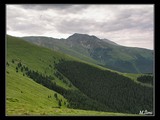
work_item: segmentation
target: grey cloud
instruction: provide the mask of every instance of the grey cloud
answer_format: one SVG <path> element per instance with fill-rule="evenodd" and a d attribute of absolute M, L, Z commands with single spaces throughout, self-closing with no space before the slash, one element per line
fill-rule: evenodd
<path fill-rule="evenodd" d="M 51 5 L 53 4 L 40 5 L 34 4 L 36 5 L 19 5 L 12 7 L 7 8 L 7 30 L 21 32 L 19 33 L 30 34 L 42 34 L 46 32 L 49 32 L 56 31 L 61 34 L 72 34 L 76 32 L 79 33 L 83 33 L 90 34 L 94 33 L 94 35 L 103 33 L 105 38 L 109 38 L 104 34 L 110 33 L 111 33 L 111 38 L 113 38 L 114 34 L 114 33 L 119 34 L 124 30 L 133 32 L 132 31 L 137 30 L 143 33 L 147 32 L 152 33 L 153 31 L 153 11 L 147 8 L 146 9 L 142 9 L 126 8 L 114 6 L 106 6 L 107 10 L 111 11 L 111 14 L 115 14 L 115 18 L 109 19 L 100 22 L 96 21 L 96 17 L 95 19 L 91 19 L 88 17 L 89 15 L 85 18 L 81 17 L 81 13 L 85 11 L 82 10 L 90 9 L 90 7 L 90 5 L 78 5 L 66 4 L 68 5 L 57 4 Z M 119 37 L 120 40 L 120 37 L 124 38 L 123 35 L 117 35 L 115 39 Z M 96 7 L 91 7 L 91 8 L 95 8 L 97 11 L 99 7 L 94 6 Z M 107 14 L 103 14 L 106 16 L 107 18 Z M 99 6 L 100 9 L 102 7 L 100 6 Z M 51 13 L 53 12 L 54 14 Z"/>
<path fill-rule="evenodd" d="M 75 5 L 77 6 L 70 4 L 48 4 L 40 5 L 34 4 L 32 5 L 21 5 L 22 8 L 36 10 L 41 10 L 52 9 L 57 10 L 56 12 L 60 15 L 54 18 L 51 16 L 46 15 L 46 14 L 39 16 L 40 20 L 46 21 L 46 23 L 51 24 L 49 25 L 57 27 L 57 30 L 64 33 L 67 31 L 74 32 L 75 30 L 81 32 L 81 31 L 86 32 L 88 32 L 92 29 L 105 32 L 116 31 L 127 29 L 136 29 L 149 30 L 153 30 L 152 16 L 152 12 L 150 12 L 146 9 L 138 10 L 140 9 L 132 9 L 128 8 L 124 9 L 120 9 L 120 8 L 116 6 L 112 6 L 106 7 L 112 10 L 116 10 L 119 11 L 114 13 L 117 13 L 116 19 L 108 21 L 101 22 L 97 22 L 94 20 L 84 20 L 83 18 L 79 19 L 73 19 L 69 17 L 67 15 L 71 13 L 78 12 L 76 11 L 82 10 L 90 6 L 88 5 Z M 20 15 L 18 16 L 22 16 L 23 13 L 21 12 L 17 12 L 11 11 L 11 16 L 14 17 L 18 14 Z M 61 17 L 63 16 L 66 16 L 65 18 Z M 134 20 L 137 19 L 136 21 Z"/>
<path fill-rule="evenodd" d="M 127 8 L 129 9 L 123 9 L 118 11 L 117 14 L 116 19 L 102 22 L 96 22 L 96 20 L 83 20 L 83 18 L 81 19 L 73 20 L 75 19 L 71 20 L 66 21 L 66 20 L 59 22 L 61 23 L 57 25 L 57 30 L 58 28 L 59 32 L 73 31 L 77 30 L 78 31 L 88 32 L 93 30 L 96 31 L 108 32 L 124 30 L 129 29 L 127 30 L 133 29 L 137 29 L 143 31 L 148 31 L 153 30 L 153 13 L 148 10 L 131 9 Z"/>
<path fill-rule="evenodd" d="M 49 9 L 54 10 L 58 12 L 69 14 L 70 13 L 76 13 L 82 10 L 87 8 L 88 7 L 90 6 L 86 5 L 80 5 L 76 4 L 78 5 L 74 4 L 34 4 L 36 5 L 32 4 L 28 4 L 26 5 L 21 5 L 20 4 L 21 8 L 27 9 L 36 10 L 44 11 Z"/>
<path fill-rule="evenodd" d="M 136 14 L 129 14 L 129 12 L 125 12 L 124 14 L 122 13 L 116 18 L 119 18 L 114 20 L 101 22 L 96 22 L 96 20 L 84 20 L 83 18 L 81 19 L 71 19 L 63 20 L 63 19 L 56 24 L 55 25 L 58 31 L 61 32 L 65 33 L 68 32 L 84 32 L 88 33 L 88 32 L 93 30 L 96 31 L 109 32 L 122 30 L 129 29 L 127 30 L 134 29 L 138 29 L 144 31 L 144 30 L 146 31 L 153 30 L 153 25 L 150 14 L 145 13 L 145 15 L 142 12 L 135 16 L 134 15 Z M 143 15 L 144 15 L 143 17 L 139 17 Z M 137 19 L 136 17 L 137 15 Z M 136 22 L 135 20 L 136 18 Z M 144 18 L 144 22 L 143 20 Z"/>
<path fill-rule="evenodd" d="M 149 30 L 153 30 L 153 15 L 152 13 L 145 10 L 135 10 L 131 9 L 127 10 L 128 9 L 124 10 L 123 10 L 119 12 L 117 18 L 115 20 L 109 21 L 105 23 L 101 23 L 101 28 L 105 30 L 106 32 L 113 31 L 117 31 L 127 29 L 132 29 Z"/>
<path fill-rule="evenodd" d="M 21 23 L 17 23 L 12 25 L 12 30 L 15 31 L 21 31 L 21 33 L 33 34 L 34 33 L 38 34 L 42 34 L 46 31 L 44 30 L 48 30 L 46 28 L 41 26 L 41 25 L 30 23 L 31 24 Z"/>
<path fill-rule="evenodd" d="M 87 33 L 91 30 L 90 29 L 89 27 L 91 23 L 90 22 L 85 20 L 80 19 L 78 20 L 64 20 L 57 24 L 56 27 L 59 32 L 66 33 L 72 33 L 76 32 L 81 33 Z"/>
<path fill-rule="evenodd" d="M 24 12 L 24 11 L 10 7 L 7 6 L 7 19 L 9 20 L 19 17 L 23 17 L 25 13 Z"/>
<path fill-rule="evenodd" d="M 40 16 L 36 14 L 37 15 L 32 15 L 32 13 L 28 14 L 28 11 L 26 10 L 21 9 L 23 8 L 18 8 L 17 6 L 15 7 L 8 7 L 7 12 L 7 30 L 18 31 L 22 33 L 33 34 L 31 33 L 42 34 L 48 30 L 50 30 L 45 26 L 47 25 L 43 23 L 45 22 L 41 22 L 40 17 Z"/>
<path fill-rule="evenodd" d="M 72 6 L 73 5 L 69 5 L 61 4 L 62 5 L 58 4 L 26 4 L 24 5 L 20 5 L 22 8 L 27 9 L 40 10 L 54 9 L 61 10 L 62 9 L 66 9 Z"/>
<path fill-rule="evenodd" d="M 145 9 L 141 10 L 142 9 L 124 9 L 126 10 L 122 10 L 119 15 L 118 18 L 119 19 L 122 21 L 126 22 L 130 22 L 133 26 L 134 23 L 135 27 L 137 24 L 138 26 L 143 28 L 143 25 L 148 24 L 150 24 L 152 28 L 153 20 L 153 11 L 150 11 L 150 8 L 149 10 Z"/>
<path fill-rule="evenodd" d="M 7 28 L 10 28 L 7 30 L 18 31 L 22 33 L 33 34 L 31 33 L 41 34 L 48 30 L 48 27 L 47 29 L 46 25 L 43 24 L 39 21 L 37 19 L 31 18 L 27 16 L 25 18 L 18 16 L 14 17 L 8 17 L 7 22 Z M 26 19 L 27 18 L 29 19 Z"/>

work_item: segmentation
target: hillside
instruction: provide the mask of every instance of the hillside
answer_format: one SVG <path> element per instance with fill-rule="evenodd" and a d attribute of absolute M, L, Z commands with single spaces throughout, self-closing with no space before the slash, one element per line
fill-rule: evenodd
<path fill-rule="evenodd" d="M 7 99 L 7 114 L 17 114 L 21 109 L 19 108 L 24 108 L 22 114 L 27 114 L 38 113 L 51 114 L 53 109 L 53 114 L 65 114 L 69 115 L 74 114 L 85 114 L 89 111 L 80 111 L 75 109 L 88 110 L 94 110 L 88 112 L 92 115 L 94 114 L 101 115 L 115 115 L 119 113 L 132 113 L 136 114 L 139 113 L 139 110 L 147 109 L 148 111 L 152 111 L 152 87 L 144 86 L 135 82 L 127 77 L 123 76 L 123 73 L 119 74 L 111 70 L 89 63 L 85 62 L 59 52 L 54 52 L 49 49 L 37 46 L 15 37 L 7 36 L 7 91 L 6 95 L 8 99 Z M 60 104 L 53 95 L 56 91 L 58 95 L 62 100 L 60 108 L 53 108 L 58 106 Z M 35 104 L 37 109 L 32 108 L 33 104 Z M 104 112 L 96 112 L 94 111 L 106 111 Z M 47 108 L 48 112 L 44 112 Z M 60 111 L 56 113 L 56 111 Z M 64 112 L 69 111 L 71 112 Z"/>
<path fill-rule="evenodd" d="M 67 108 L 67 101 L 63 96 L 52 90 L 50 90 L 47 88 L 35 82 L 31 79 L 26 76 L 24 76 L 20 73 L 16 73 L 14 66 L 15 65 L 10 63 L 8 67 L 7 66 L 6 85 L 6 115 L 19 115 L 36 114 L 44 115 L 47 114 L 46 110 L 48 109 L 53 110 L 55 111 L 59 109 L 59 100 L 62 100 L 62 104 L 61 108 Z M 57 99 L 53 96 L 56 94 L 58 95 L 58 99 Z"/>
<path fill-rule="evenodd" d="M 105 39 L 100 39 L 95 36 L 91 36 L 86 34 L 80 34 L 76 33 L 66 38 L 68 39 L 59 39 L 43 37 L 33 37 L 35 36 L 27 37 L 21 37 L 24 39 L 35 44 L 49 48 L 58 51 L 68 54 L 86 61 L 101 65 L 104 67 L 112 69 L 117 71 L 129 73 L 152 73 L 153 71 L 153 51 L 151 50 L 139 48 L 121 46 L 109 40 Z"/>
<path fill-rule="evenodd" d="M 50 90 L 43 86 L 26 77 L 21 74 L 16 73 L 14 69 L 14 65 L 9 64 L 9 67 L 7 67 L 7 79 L 6 84 L 7 82 L 6 97 L 6 114 L 7 116 L 14 115 L 12 116 L 27 115 L 42 115 L 57 116 L 61 115 L 66 116 L 72 115 L 70 116 L 81 116 L 79 115 L 88 116 L 114 116 L 132 116 L 135 114 L 126 114 L 120 113 L 106 112 L 90 111 L 75 109 L 70 109 L 66 107 L 67 103 L 67 100 L 62 96 L 56 92 L 52 90 Z M 55 97 L 54 98 L 55 93 L 57 93 L 59 99 L 63 100 L 62 105 L 59 109 L 58 99 L 57 101 Z M 52 96 L 50 97 L 48 99 L 48 96 Z M 66 105 L 63 104 L 66 102 Z"/>
<path fill-rule="evenodd" d="M 6 84 L 7 88 L 6 89 L 6 114 L 7 116 L 14 115 L 12 116 L 27 115 L 38 115 L 57 116 L 61 115 L 66 116 L 87 116 L 125 116 L 134 116 L 134 114 L 127 114 L 119 113 L 107 112 L 89 111 L 83 110 L 66 108 L 68 103 L 67 101 L 63 96 L 56 92 L 47 88 L 42 86 L 43 85 L 38 84 L 31 79 L 27 77 L 22 75 L 22 73 L 16 73 L 15 71 L 14 64 L 10 63 L 8 67 L 7 65 L 6 76 L 7 79 Z M 57 101 L 54 95 L 55 95 L 55 92 L 58 96 L 59 97 L 57 98 L 62 100 L 62 105 L 63 106 L 59 107 L 58 100 Z M 66 103 L 66 105 L 63 104 Z M 49 98 L 47 97 L 50 96 Z"/>

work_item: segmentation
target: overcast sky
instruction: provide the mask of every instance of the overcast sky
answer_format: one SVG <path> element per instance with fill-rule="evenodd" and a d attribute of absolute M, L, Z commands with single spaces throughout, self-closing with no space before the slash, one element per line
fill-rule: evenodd
<path fill-rule="evenodd" d="M 57 38 L 66 38 L 75 33 L 81 33 L 85 34 L 94 35 L 101 39 L 105 38 L 124 46 L 139 47 L 144 48 L 153 49 L 154 39 L 153 35 L 154 35 L 154 6 L 152 5 L 141 5 L 143 4 L 135 5 L 113 5 L 101 4 L 103 5 L 91 4 L 86 5 L 84 4 L 46 4 L 42 5 L 38 4 L 34 4 L 9 5 L 9 3 L 6 7 L 6 14 L 7 12 L 6 19 L 7 23 L 6 26 L 7 30 L 7 34 L 15 36 L 47 36 Z"/>

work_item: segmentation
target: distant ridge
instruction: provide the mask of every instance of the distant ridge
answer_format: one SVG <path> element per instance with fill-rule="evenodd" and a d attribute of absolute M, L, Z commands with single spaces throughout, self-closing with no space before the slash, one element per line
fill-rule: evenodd
<path fill-rule="evenodd" d="M 126 47 L 118 44 L 107 39 L 100 39 L 97 37 L 93 35 L 74 33 L 74 34 L 70 36 L 66 39 L 59 39 L 48 37 L 21 37 L 25 40 L 41 46 L 49 48 L 53 50 L 60 51 L 64 53 L 81 59 L 90 62 L 101 65 L 108 68 L 122 72 L 133 73 L 152 73 L 153 71 L 153 50 L 146 49 L 142 48 L 132 47 Z"/>

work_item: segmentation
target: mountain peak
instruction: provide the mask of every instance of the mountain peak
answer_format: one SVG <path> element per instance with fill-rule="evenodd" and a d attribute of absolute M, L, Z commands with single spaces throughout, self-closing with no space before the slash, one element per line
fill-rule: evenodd
<path fill-rule="evenodd" d="M 74 38 L 74 39 L 77 40 L 77 39 L 75 39 L 76 38 L 86 39 L 87 40 L 87 39 L 99 39 L 100 40 L 100 39 L 93 35 L 88 35 L 88 34 L 74 33 L 73 35 L 69 36 L 67 39 L 71 39 L 71 38 Z M 79 40 L 79 39 L 78 40 Z"/>
<path fill-rule="evenodd" d="M 84 34 L 78 33 L 74 33 L 74 34 L 68 37 L 67 40 L 70 41 L 74 42 L 79 43 L 83 41 L 84 42 L 88 42 L 86 41 L 90 42 L 88 41 L 92 42 L 95 42 L 96 44 L 99 43 L 105 44 L 118 45 L 118 44 L 114 42 L 107 39 L 101 39 L 93 35 Z"/>

